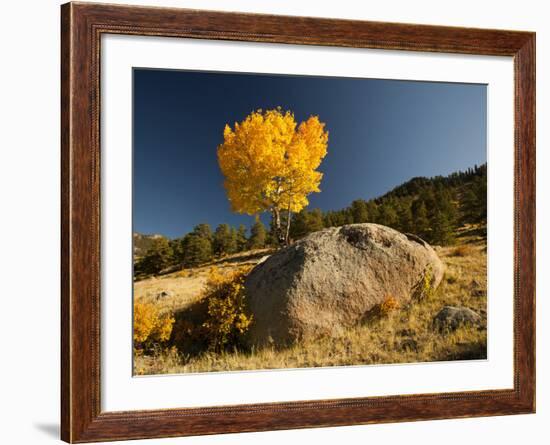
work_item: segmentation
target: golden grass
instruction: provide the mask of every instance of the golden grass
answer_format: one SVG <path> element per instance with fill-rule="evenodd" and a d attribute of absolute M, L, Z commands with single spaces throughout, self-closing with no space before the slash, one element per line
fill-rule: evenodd
<path fill-rule="evenodd" d="M 214 267 L 222 274 L 228 274 L 244 266 L 252 266 L 258 263 L 264 256 L 269 254 L 269 249 L 259 249 L 228 256 L 224 258 L 193 269 L 185 269 L 165 275 L 156 276 L 134 282 L 134 301 L 145 303 L 154 303 L 159 309 L 161 313 L 168 312 L 173 312 L 184 309 L 202 298 L 205 285 L 209 275 Z M 162 292 L 166 292 L 169 296 L 158 297 Z"/>
<path fill-rule="evenodd" d="M 464 257 L 471 255 L 473 251 L 471 246 L 467 244 L 462 245 L 458 246 L 451 251 L 451 256 L 455 256 Z"/>
<path fill-rule="evenodd" d="M 423 362 L 480 358 L 486 358 L 486 243 L 483 237 L 459 232 L 459 246 L 437 248 L 438 255 L 446 264 L 445 275 L 439 287 L 432 297 L 391 311 L 386 315 L 359 326 L 343 331 L 340 335 L 301 342 L 286 348 L 278 349 L 270 347 L 246 352 L 240 351 L 217 353 L 207 352 L 195 357 L 184 357 L 174 349 L 159 352 L 152 356 L 135 356 L 134 370 L 136 374 L 155 374 L 313 367 Z M 463 326 L 452 333 L 440 333 L 432 327 L 433 316 L 445 305 L 469 307 L 481 315 L 483 320 L 482 327 Z M 197 290 L 204 284 L 208 266 L 194 270 L 192 278 L 168 277 L 140 285 L 140 295 L 152 294 L 161 288 L 156 285 L 165 279 L 174 289 L 173 305 L 189 304 L 201 298 L 187 289 L 181 289 L 182 285 L 193 284 Z M 222 262 L 217 266 L 222 269 L 230 270 L 243 264 Z M 462 255 L 456 255 L 456 248 L 467 246 Z"/>

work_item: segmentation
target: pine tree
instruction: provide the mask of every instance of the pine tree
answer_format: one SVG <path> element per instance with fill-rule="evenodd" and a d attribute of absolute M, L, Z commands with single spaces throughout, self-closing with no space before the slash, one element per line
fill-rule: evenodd
<path fill-rule="evenodd" d="M 184 259 L 183 263 L 185 267 L 195 267 L 211 260 L 213 252 L 212 251 L 212 243 L 206 238 L 198 236 L 195 234 L 190 234 L 185 237 L 184 248 Z"/>
<path fill-rule="evenodd" d="M 142 273 L 147 274 L 156 274 L 158 273 L 173 263 L 174 259 L 173 250 L 169 242 L 165 237 L 155 239 L 144 257 L 139 261 L 137 263 L 135 267 L 135 273 L 138 274 Z"/>
<path fill-rule="evenodd" d="M 464 222 L 481 222 L 487 219 L 487 175 L 480 171 L 479 175 L 463 193 L 461 209 L 462 210 Z"/>
<path fill-rule="evenodd" d="M 456 220 L 456 207 L 452 199 L 452 196 L 449 190 L 442 188 L 438 188 L 435 193 L 435 200 L 436 204 L 433 209 L 430 219 L 431 232 L 429 242 L 444 245 L 452 244 L 455 242 Z"/>
<path fill-rule="evenodd" d="M 453 224 L 449 215 L 442 210 L 438 208 L 434 213 L 430 221 L 431 229 L 429 242 L 434 244 L 447 245 L 455 243 L 455 237 Z"/>
<path fill-rule="evenodd" d="M 485 175 L 480 177 L 474 184 L 475 191 L 478 198 L 478 215 L 480 221 L 487 221 L 487 181 L 486 170 Z"/>
<path fill-rule="evenodd" d="M 356 200 L 352 202 L 350 209 L 354 223 L 364 223 L 368 221 L 369 217 L 368 211 L 367 204 L 364 200 Z"/>
<path fill-rule="evenodd" d="M 378 216 L 379 215 L 378 206 L 374 200 L 371 200 L 367 202 L 367 210 L 369 221 L 369 222 L 373 223 L 377 223 L 379 219 Z"/>
<path fill-rule="evenodd" d="M 385 225 L 389 227 L 396 228 L 398 219 L 398 216 L 396 210 L 390 202 L 385 202 L 379 206 L 379 214 L 378 218 L 379 220 L 379 224 Z"/>
<path fill-rule="evenodd" d="M 209 224 L 200 224 L 193 229 L 193 231 L 185 236 L 183 242 L 183 263 L 185 267 L 193 267 L 202 264 L 211 260 L 213 255 L 213 236 Z"/>
<path fill-rule="evenodd" d="M 476 221 L 478 220 L 478 199 L 473 187 L 469 187 L 463 192 L 461 205 L 462 217 L 464 223 Z"/>
<path fill-rule="evenodd" d="M 330 211 L 325 214 L 323 218 L 324 223 L 324 227 L 337 227 L 353 223 L 353 216 L 351 210 L 349 208 L 338 211 Z"/>
<path fill-rule="evenodd" d="M 245 225 L 241 224 L 238 229 L 236 235 L 236 248 L 238 252 L 243 251 L 247 249 L 248 242 L 247 237 L 247 229 Z"/>
<path fill-rule="evenodd" d="M 407 200 L 403 200 L 400 204 L 397 209 L 397 229 L 404 233 L 413 231 L 412 228 L 413 227 L 412 220 L 411 203 Z"/>
<path fill-rule="evenodd" d="M 266 238 L 267 236 L 265 227 L 262 222 L 258 219 L 251 228 L 251 235 L 249 239 L 249 249 L 255 249 L 264 248 L 266 244 Z"/>
<path fill-rule="evenodd" d="M 321 210 L 317 208 L 312 210 L 309 213 L 308 224 L 307 224 L 309 232 L 315 232 L 323 229 L 324 227 L 323 214 Z"/>
<path fill-rule="evenodd" d="M 230 236 L 227 248 L 227 253 L 230 254 L 237 252 L 238 252 L 237 241 L 238 234 L 237 230 L 233 227 L 231 227 Z"/>
<path fill-rule="evenodd" d="M 324 228 L 323 212 L 319 209 L 313 209 L 312 211 L 304 210 L 294 215 L 291 227 L 291 238 L 295 240 L 301 238 L 307 234 L 321 230 Z"/>
<path fill-rule="evenodd" d="M 202 238 L 208 239 L 208 240 L 212 242 L 213 238 L 212 230 L 211 229 L 209 224 L 205 223 L 201 223 L 194 228 L 192 233 Z"/>
<path fill-rule="evenodd" d="M 421 199 L 417 199 L 417 200 L 413 202 L 412 209 L 412 229 L 411 231 L 422 238 L 426 239 L 429 231 L 429 223 L 428 214 L 425 202 Z"/>
<path fill-rule="evenodd" d="M 291 235 L 290 233 L 292 239 L 298 239 L 304 236 L 308 233 L 308 221 L 307 223 L 308 215 L 308 211 L 305 209 L 293 215 L 291 227 Z"/>
<path fill-rule="evenodd" d="M 219 256 L 230 254 L 235 252 L 237 248 L 237 234 L 234 228 L 232 228 L 227 224 L 220 224 L 216 229 L 213 238 L 213 245 L 214 253 Z"/>
<path fill-rule="evenodd" d="M 172 239 L 169 243 L 171 248 L 172 248 L 173 254 L 173 258 L 174 264 L 182 263 L 183 261 L 184 254 L 183 243 L 183 238 L 178 238 L 173 240 Z"/>

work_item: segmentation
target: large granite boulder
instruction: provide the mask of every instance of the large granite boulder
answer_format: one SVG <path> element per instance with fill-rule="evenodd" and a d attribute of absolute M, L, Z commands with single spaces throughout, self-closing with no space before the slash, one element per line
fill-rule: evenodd
<path fill-rule="evenodd" d="M 445 268 L 434 250 L 424 241 L 416 236 L 403 234 L 385 226 L 374 224 L 354 224 L 341 227 L 325 229 L 311 234 L 296 243 L 277 252 L 255 267 L 245 281 L 245 285 L 249 307 L 254 317 L 254 322 L 250 330 L 250 342 L 255 345 L 275 344 L 280 345 L 311 336 L 336 335 L 344 328 L 360 323 L 376 305 L 381 303 L 391 295 L 403 305 L 409 302 L 428 274 L 432 279 L 432 287 L 438 287 Z"/>

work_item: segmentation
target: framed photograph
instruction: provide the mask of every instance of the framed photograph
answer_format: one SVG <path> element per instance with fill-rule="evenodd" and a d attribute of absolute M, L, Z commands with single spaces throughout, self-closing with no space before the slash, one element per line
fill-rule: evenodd
<path fill-rule="evenodd" d="M 62 376 L 62 439 L 71 443 L 435 419 L 531 413 L 535 412 L 535 33 L 523 32 L 67 2 L 62 8 L 62 140 Z"/>

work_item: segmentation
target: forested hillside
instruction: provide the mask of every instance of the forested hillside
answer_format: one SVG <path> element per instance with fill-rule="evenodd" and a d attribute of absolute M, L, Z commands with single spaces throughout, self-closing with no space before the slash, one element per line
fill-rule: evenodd
<path fill-rule="evenodd" d="M 470 223 L 480 223 L 486 219 L 487 175 L 486 164 L 463 171 L 453 173 L 447 177 L 439 176 L 431 178 L 416 177 L 397 187 L 380 197 L 367 201 L 359 199 L 352 202 L 350 206 L 342 210 L 325 212 L 316 209 L 303 211 L 293 216 L 292 238 L 297 239 L 306 234 L 324 227 L 339 226 L 347 224 L 369 222 L 385 225 L 396 229 L 402 232 L 415 234 L 432 244 L 447 245 L 453 243 L 457 227 Z"/>
<path fill-rule="evenodd" d="M 141 257 L 145 255 L 154 245 L 156 240 L 164 237 L 158 234 L 146 235 L 138 233 L 133 233 L 133 252 L 136 257 Z"/>
<path fill-rule="evenodd" d="M 487 193 L 487 168 L 485 164 L 445 176 L 413 178 L 382 196 L 371 200 L 356 199 L 345 209 L 324 212 L 319 209 L 305 209 L 293 215 L 290 227 L 290 239 L 296 240 L 310 233 L 324 228 L 356 223 L 370 222 L 389 226 L 402 232 L 415 234 L 432 244 L 449 245 L 454 243 L 457 229 L 466 224 L 478 224 L 486 221 Z M 172 240 L 159 236 L 148 237 L 134 233 L 134 241 L 147 239 L 148 249 L 146 253 L 136 251 L 135 277 L 139 277 L 157 273 L 171 266 L 195 267 L 219 257 L 247 250 L 278 246 L 273 227 L 266 229 L 258 219 L 248 232 L 245 226 L 233 227 L 222 223 L 213 231 L 207 223 L 200 224 L 183 237 Z"/>

